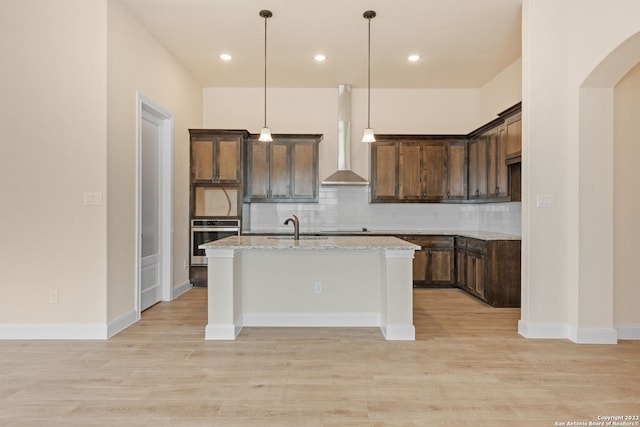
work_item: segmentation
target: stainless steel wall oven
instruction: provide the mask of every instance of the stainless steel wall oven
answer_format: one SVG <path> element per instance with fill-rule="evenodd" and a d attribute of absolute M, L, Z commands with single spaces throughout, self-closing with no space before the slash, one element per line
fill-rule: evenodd
<path fill-rule="evenodd" d="M 204 250 L 197 248 L 202 244 L 217 240 L 234 235 L 240 235 L 241 224 L 239 219 L 194 219 L 191 223 L 191 266 L 202 266 L 207 265 L 206 255 Z"/>

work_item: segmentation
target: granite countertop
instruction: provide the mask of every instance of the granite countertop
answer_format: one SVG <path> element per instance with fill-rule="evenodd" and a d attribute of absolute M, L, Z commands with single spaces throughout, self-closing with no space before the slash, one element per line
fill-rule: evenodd
<path fill-rule="evenodd" d="M 280 235 L 276 236 L 260 235 L 243 235 L 241 236 L 232 236 L 200 245 L 200 249 L 214 248 L 219 249 L 269 249 L 280 250 L 284 249 L 305 250 L 420 250 L 419 246 L 391 236 L 301 236 L 297 242 L 292 236 Z"/>
<path fill-rule="evenodd" d="M 302 229 L 300 232 L 301 236 L 315 237 L 320 236 L 375 236 L 420 235 L 449 236 L 458 236 L 471 238 L 488 241 L 489 240 L 521 240 L 521 236 L 517 234 L 513 234 L 487 231 L 461 230 L 374 230 L 364 229 L 342 230 L 306 230 Z M 243 235 L 248 236 L 264 236 L 268 235 L 285 236 L 292 236 L 292 229 L 274 229 L 272 230 L 262 230 L 242 231 Z"/>

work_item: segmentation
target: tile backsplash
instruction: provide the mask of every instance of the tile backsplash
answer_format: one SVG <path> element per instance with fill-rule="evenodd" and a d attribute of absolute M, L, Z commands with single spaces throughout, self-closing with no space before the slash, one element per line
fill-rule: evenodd
<path fill-rule="evenodd" d="M 294 214 L 300 218 L 301 231 L 361 230 L 363 228 L 370 230 L 465 230 L 501 232 L 512 234 L 521 234 L 521 202 L 474 204 L 412 203 L 369 204 L 369 186 L 320 186 L 319 203 L 259 203 L 245 204 L 243 214 L 244 222 L 243 229 L 253 231 L 289 231 L 291 227 L 283 224 L 284 220 Z"/>

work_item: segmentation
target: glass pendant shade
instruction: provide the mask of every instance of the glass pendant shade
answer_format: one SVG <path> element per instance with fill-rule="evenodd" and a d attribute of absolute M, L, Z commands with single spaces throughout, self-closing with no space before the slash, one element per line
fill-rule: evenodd
<path fill-rule="evenodd" d="M 362 142 L 369 143 L 377 141 L 375 139 L 374 132 L 372 128 L 366 128 L 363 135 Z"/>
<path fill-rule="evenodd" d="M 259 141 L 264 142 L 271 142 L 273 141 L 270 130 L 268 127 L 263 127 L 261 130 L 259 138 Z"/>

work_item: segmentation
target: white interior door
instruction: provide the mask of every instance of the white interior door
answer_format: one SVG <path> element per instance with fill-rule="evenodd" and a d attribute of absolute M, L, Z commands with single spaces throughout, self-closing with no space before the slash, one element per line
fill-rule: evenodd
<path fill-rule="evenodd" d="M 174 115 L 159 105 L 138 92 L 137 97 L 137 168 L 136 191 L 136 304 L 138 319 L 142 311 L 160 301 L 170 301 L 173 297 L 173 172 L 173 149 Z"/>
<path fill-rule="evenodd" d="M 160 301 L 162 296 L 162 249 L 160 244 L 161 228 L 160 186 L 161 180 L 161 133 L 162 121 L 143 107 L 141 125 L 141 246 L 140 307 L 141 311 L 146 309 Z"/>

